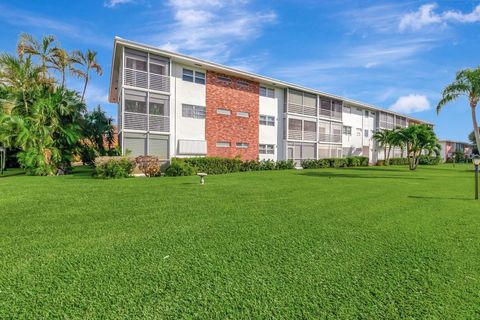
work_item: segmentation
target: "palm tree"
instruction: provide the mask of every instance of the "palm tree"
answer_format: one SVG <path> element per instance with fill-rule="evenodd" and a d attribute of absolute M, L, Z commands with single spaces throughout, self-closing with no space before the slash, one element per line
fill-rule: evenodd
<path fill-rule="evenodd" d="M 480 135 L 476 115 L 476 108 L 480 98 L 480 66 L 475 69 L 465 69 L 458 72 L 454 81 L 445 88 L 442 93 L 442 98 L 439 102 L 436 109 L 437 109 L 437 115 L 446 104 L 455 100 L 461 96 L 467 97 L 469 101 L 471 114 L 477 149 L 480 150 Z"/>
<path fill-rule="evenodd" d="M 73 64 L 79 62 L 74 55 L 70 55 L 67 51 L 61 48 L 57 47 L 53 49 L 53 54 L 51 64 L 52 62 L 52 68 L 60 72 L 61 76 L 61 87 L 64 88 L 65 86 L 66 75 L 67 71 L 74 72 Z"/>
<path fill-rule="evenodd" d="M 378 131 L 373 135 L 373 139 L 378 143 L 379 147 L 384 149 L 384 160 L 386 164 L 388 160 L 387 157 L 387 149 L 389 144 L 390 138 L 390 134 L 388 129 L 382 129 Z"/>
<path fill-rule="evenodd" d="M 20 57 L 20 58 L 7 54 L 0 54 L 0 83 L 7 87 L 12 94 L 19 96 L 19 99 L 22 103 L 26 112 L 28 112 L 28 105 L 29 93 L 39 84 L 42 70 L 42 68 L 33 64 L 30 56 L 26 58 Z"/>
<path fill-rule="evenodd" d="M 47 78 L 48 70 L 49 66 L 47 65 L 52 62 L 55 49 L 55 38 L 50 35 L 44 36 L 40 42 L 35 39 L 32 35 L 25 33 L 21 33 L 19 41 L 17 47 L 18 53 L 21 58 L 25 54 L 31 56 L 35 56 L 39 57 L 42 71 L 42 75 L 45 80 Z"/>
<path fill-rule="evenodd" d="M 419 161 L 421 153 L 426 151 L 429 156 L 433 154 L 439 155 L 441 147 L 438 143 L 438 141 L 432 127 L 423 124 L 421 125 L 412 125 L 406 128 L 399 130 L 398 134 L 403 142 L 407 148 L 407 154 L 409 161 L 409 166 L 410 170 L 414 170 L 417 168 Z"/>
<path fill-rule="evenodd" d="M 78 69 L 74 69 L 74 73 L 85 80 L 83 89 L 81 97 L 81 100 L 83 103 L 86 90 L 90 77 L 90 70 L 94 69 L 96 73 L 101 76 L 103 74 L 103 70 L 96 60 L 97 51 L 92 51 L 89 48 L 85 54 L 80 51 L 74 51 L 74 55 L 77 62 L 76 63 L 80 64 L 83 68 L 83 70 Z"/>

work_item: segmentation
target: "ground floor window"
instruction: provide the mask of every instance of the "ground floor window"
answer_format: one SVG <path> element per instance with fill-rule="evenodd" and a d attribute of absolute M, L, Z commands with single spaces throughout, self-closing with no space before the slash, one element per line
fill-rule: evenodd
<path fill-rule="evenodd" d="M 274 154 L 275 146 L 276 145 L 270 144 L 260 144 L 259 147 L 259 154 Z"/>

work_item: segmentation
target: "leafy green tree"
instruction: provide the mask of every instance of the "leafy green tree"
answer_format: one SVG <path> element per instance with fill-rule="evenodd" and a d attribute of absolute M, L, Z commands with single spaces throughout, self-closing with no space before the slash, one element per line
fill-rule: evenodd
<path fill-rule="evenodd" d="M 458 72 L 454 81 L 445 88 L 442 93 L 442 97 L 437 106 L 437 113 L 439 113 L 445 105 L 457 99 L 462 96 L 467 97 L 469 102 L 474 134 L 475 136 L 475 142 L 478 150 L 480 150 L 480 135 L 476 115 L 476 108 L 480 98 L 480 66 L 475 69 L 465 69 Z"/>
<path fill-rule="evenodd" d="M 61 76 L 61 88 L 65 87 L 66 75 L 68 73 L 74 73 L 75 71 L 73 64 L 79 62 L 74 55 L 70 54 L 65 50 L 61 48 L 57 47 L 53 49 L 53 54 L 51 62 L 52 63 L 51 67 L 59 72 Z"/>
<path fill-rule="evenodd" d="M 66 89 L 59 89 L 55 91 L 51 91 L 47 88 L 36 89 L 27 115 L 15 114 L 4 115 L 0 117 L 0 141 L 4 142 L 7 147 L 16 147 L 21 150 L 17 155 L 18 160 L 22 167 L 26 169 L 27 173 L 37 175 L 50 175 L 68 171 L 70 167 L 74 152 L 81 137 L 81 130 L 80 123 L 85 107 L 77 93 Z"/>
<path fill-rule="evenodd" d="M 20 102 L 24 108 L 23 112 L 28 112 L 28 107 L 31 102 L 31 93 L 35 88 L 39 86 L 41 82 L 40 77 L 42 69 L 33 63 L 31 57 L 17 57 L 7 54 L 0 54 L 0 84 L 3 88 L 2 90 L 9 94 L 5 94 L 5 99 L 9 98 L 7 103 L 5 100 L 2 104 L 5 113 L 10 113 Z"/>
<path fill-rule="evenodd" d="M 438 140 L 434 132 L 432 127 L 424 124 L 419 125 L 412 125 L 406 128 L 400 129 L 397 133 L 405 145 L 407 149 L 407 154 L 409 161 L 409 166 L 410 170 L 415 170 L 418 165 L 420 156 L 422 155 L 422 152 L 426 152 L 430 156 L 434 153 L 437 157 L 440 153 L 441 146 L 438 144 Z"/>
<path fill-rule="evenodd" d="M 23 57 L 23 55 L 34 56 L 38 57 L 40 61 L 40 66 L 43 78 L 47 78 L 49 65 L 52 61 L 56 46 L 55 43 L 56 41 L 54 37 L 50 35 L 44 36 L 41 41 L 37 41 L 32 35 L 25 33 L 21 33 L 17 48 L 20 57 Z"/>
<path fill-rule="evenodd" d="M 82 161 L 85 163 L 91 163 L 96 155 L 105 156 L 111 152 L 115 139 L 115 132 L 113 124 L 113 119 L 107 116 L 106 112 L 102 110 L 101 106 L 97 106 L 94 110 L 85 114 L 82 125 L 82 130 L 83 140 L 81 153 L 82 155 Z"/>
<path fill-rule="evenodd" d="M 79 77 L 84 79 L 84 86 L 81 97 L 83 102 L 85 94 L 90 78 L 90 71 L 93 70 L 99 75 L 101 76 L 103 73 L 102 67 L 100 65 L 96 60 L 97 52 L 92 50 L 88 49 L 85 54 L 80 51 L 74 51 L 75 62 L 83 68 L 79 69 L 74 69 L 74 73 Z"/>
<path fill-rule="evenodd" d="M 387 129 L 382 129 L 378 131 L 373 135 L 373 138 L 378 144 L 380 148 L 383 148 L 384 152 L 384 159 L 386 164 L 387 162 L 387 151 L 390 138 L 389 135 L 389 130 Z"/>
<path fill-rule="evenodd" d="M 476 145 L 476 139 L 474 131 L 473 131 L 469 134 L 468 138 L 469 140 L 472 144 L 472 150 L 473 154 L 479 154 L 479 150 L 477 146 Z"/>

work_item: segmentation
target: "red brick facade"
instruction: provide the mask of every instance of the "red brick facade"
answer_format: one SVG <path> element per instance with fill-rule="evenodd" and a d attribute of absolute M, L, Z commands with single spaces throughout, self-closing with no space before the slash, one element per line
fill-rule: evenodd
<path fill-rule="evenodd" d="M 259 124 L 259 83 L 220 74 L 211 71 L 207 71 L 206 80 L 206 123 L 205 132 L 207 143 L 207 155 L 211 156 L 228 157 L 232 158 L 238 156 L 243 160 L 252 160 L 258 158 Z M 225 109 L 230 111 L 230 115 L 217 114 L 217 109 Z M 217 142 L 229 142 L 231 147 L 217 147 Z M 236 143 L 248 143 L 248 148 L 238 148 Z M 249 117 L 239 117 L 236 112 L 247 112 Z M 223 80 L 218 78 L 223 76 L 227 78 Z"/>

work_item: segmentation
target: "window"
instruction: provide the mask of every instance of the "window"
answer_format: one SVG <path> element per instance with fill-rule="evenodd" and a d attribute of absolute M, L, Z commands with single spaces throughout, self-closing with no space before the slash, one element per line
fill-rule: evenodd
<path fill-rule="evenodd" d="M 260 125 L 275 126 L 275 118 L 274 116 L 260 115 L 259 117 L 259 121 Z"/>
<path fill-rule="evenodd" d="M 238 85 L 242 87 L 249 87 L 250 85 L 251 84 L 247 81 L 242 79 L 238 79 L 237 82 Z"/>
<path fill-rule="evenodd" d="M 194 72 L 193 70 L 185 69 L 184 67 L 183 71 L 182 78 L 184 81 L 193 82 L 194 80 Z"/>
<path fill-rule="evenodd" d="M 231 115 L 231 111 L 227 109 L 223 109 L 219 108 L 216 110 L 217 114 L 226 115 Z"/>
<path fill-rule="evenodd" d="M 135 91 L 131 90 L 125 90 L 125 112 L 141 113 L 146 114 L 147 112 L 146 98 L 147 94 L 146 92 Z"/>
<path fill-rule="evenodd" d="M 183 104 L 182 105 L 182 117 L 192 118 L 197 119 L 205 119 L 206 109 L 206 107 L 193 105 Z"/>
<path fill-rule="evenodd" d="M 142 71 L 147 71 L 147 62 L 129 57 L 127 57 L 126 60 L 126 68 Z"/>
<path fill-rule="evenodd" d="M 195 71 L 195 83 L 201 84 L 205 84 L 205 73 L 197 71 Z"/>
<path fill-rule="evenodd" d="M 370 130 L 366 129 L 364 131 L 364 137 L 367 138 L 369 137 L 369 131 Z"/>
<path fill-rule="evenodd" d="M 275 91 L 274 89 L 261 86 L 260 89 L 260 96 L 263 96 L 271 98 L 275 98 Z"/>
<path fill-rule="evenodd" d="M 343 106 L 343 113 L 350 114 L 351 112 L 351 107 L 347 106 Z"/>
<path fill-rule="evenodd" d="M 367 110 L 365 110 L 365 117 L 368 118 L 369 116 L 369 111 Z"/>
<path fill-rule="evenodd" d="M 224 141 L 220 141 L 216 143 L 216 147 L 222 147 L 220 148 L 229 147 L 231 146 L 230 142 Z"/>
<path fill-rule="evenodd" d="M 302 129 L 302 120 L 293 119 L 289 119 L 289 124 L 288 129 L 291 130 L 296 130 L 301 131 Z"/>
<path fill-rule="evenodd" d="M 157 64 L 151 63 L 150 63 L 150 73 L 158 74 L 161 75 L 165 75 L 166 73 L 166 69 L 164 65 Z"/>
<path fill-rule="evenodd" d="M 168 116 L 168 97 L 163 96 L 154 94 L 150 94 L 149 103 L 149 114 L 154 115 L 164 116 Z"/>
<path fill-rule="evenodd" d="M 343 129 L 343 134 L 347 135 L 351 135 L 351 133 L 352 127 L 350 126 L 344 126 Z"/>
<path fill-rule="evenodd" d="M 235 114 L 239 117 L 243 117 L 247 118 L 249 117 L 249 113 L 247 112 L 238 112 Z"/>
<path fill-rule="evenodd" d="M 248 148 L 249 144 L 244 142 L 237 142 L 236 145 L 237 148 Z"/>
<path fill-rule="evenodd" d="M 259 147 L 259 154 L 274 154 L 275 146 L 276 145 L 268 144 L 260 144 Z"/>
<path fill-rule="evenodd" d="M 358 128 L 356 130 L 356 136 L 361 136 L 362 134 L 362 129 Z"/>
<path fill-rule="evenodd" d="M 219 80 L 230 84 L 232 82 L 231 78 L 224 76 L 218 76 L 217 79 Z"/>

